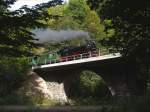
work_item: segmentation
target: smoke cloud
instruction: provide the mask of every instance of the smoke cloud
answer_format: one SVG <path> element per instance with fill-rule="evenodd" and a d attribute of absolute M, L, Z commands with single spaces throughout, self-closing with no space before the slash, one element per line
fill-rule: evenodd
<path fill-rule="evenodd" d="M 77 31 L 73 30 L 68 29 L 70 30 L 60 30 L 60 31 L 48 29 L 44 29 L 40 30 L 42 29 L 36 29 L 38 30 L 34 30 L 33 33 L 35 34 L 35 38 L 40 40 L 38 42 L 42 43 L 45 42 L 52 42 L 50 41 L 57 42 L 67 40 L 69 40 L 77 38 L 84 38 L 89 39 L 89 33 L 87 32 L 85 32 L 81 30 Z"/>

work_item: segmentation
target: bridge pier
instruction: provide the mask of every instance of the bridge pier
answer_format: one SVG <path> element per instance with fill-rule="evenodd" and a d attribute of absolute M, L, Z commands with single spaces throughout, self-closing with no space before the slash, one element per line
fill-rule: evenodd
<path fill-rule="evenodd" d="M 107 62 L 100 65 L 94 65 L 93 67 L 87 68 L 89 69 L 102 77 L 106 83 L 113 97 L 114 96 L 128 96 L 135 95 L 139 94 L 140 89 L 138 83 L 139 81 L 136 73 L 136 69 L 134 64 L 133 63 L 129 63 L 126 59 L 120 59 L 122 60 L 117 60 L 110 63 L 107 63 Z"/>
<path fill-rule="evenodd" d="M 66 93 L 66 95 L 68 98 L 72 96 L 71 91 L 72 86 L 73 82 L 79 81 L 80 77 L 80 71 L 72 71 L 71 73 L 70 71 L 63 82 L 64 84 L 64 89 Z"/>

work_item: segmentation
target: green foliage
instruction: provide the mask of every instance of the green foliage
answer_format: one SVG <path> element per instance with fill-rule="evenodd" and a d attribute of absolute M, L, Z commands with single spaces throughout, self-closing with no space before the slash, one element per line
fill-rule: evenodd
<path fill-rule="evenodd" d="M 70 94 L 71 98 L 87 99 L 87 101 L 89 97 L 89 100 L 98 98 L 99 99 L 106 98 L 111 96 L 107 86 L 101 77 L 92 72 L 88 71 L 84 71 L 80 76 L 80 78 L 78 78 L 74 81 L 73 82 L 70 90 Z"/>
<path fill-rule="evenodd" d="M 94 11 L 90 11 L 90 8 L 89 11 L 86 12 L 90 12 L 86 15 L 84 22 L 84 25 L 85 29 L 89 32 L 91 37 L 95 39 L 100 40 L 104 38 L 106 38 L 106 34 L 104 25 L 100 20 L 96 12 Z"/>
<path fill-rule="evenodd" d="M 101 104 L 103 105 L 111 96 L 111 95 L 110 91 L 109 91 L 107 86 L 102 78 L 96 74 L 90 71 L 83 71 L 80 75 L 80 77 L 75 79 L 72 83 L 71 86 L 69 100 L 70 105 L 75 105 L 79 106 L 84 105 L 101 105 Z"/>
<path fill-rule="evenodd" d="M 41 106 L 54 106 L 59 105 L 59 104 L 53 101 L 43 97 L 43 96 L 37 94 L 37 95 L 31 97 L 21 94 L 14 93 L 3 97 L 0 97 L 0 105 L 19 105 L 17 106 L 23 105 L 36 106 L 40 105 Z"/>
<path fill-rule="evenodd" d="M 85 19 L 87 14 L 89 13 L 86 11 L 89 11 L 89 8 L 86 3 L 85 0 L 70 0 L 69 3 L 69 4 L 66 8 L 65 13 L 64 11 L 65 15 L 69 15 L 69 16 L 73 17 L 73 19 L 77 21 L 78 22 L 80 23 L 78 24 L 82 24 L 82 21 L 83 23 Z"/>
<path fill-rule="evenodd" d="M 88 96 L 96 97 L 100 97 L 101 94 L 102 96 L 105 95 L 105 91 L 102 90 L 104 90 L 106 88 L 104 84 L 105 84 L 103 80 L 102 81 L 101 77 L 91 72 L 85 71 L 80 77 L 80 87 L 79 87 L 81 91 L 80 91 L 84 98 L 85 97 L 90 97 Z M 103 93 L 99 92 L 102 91 L 104 92 Z"/>
<path fill-rule="evenodd" d="M 0 3 L 0 15 L 0 39 L 1 37 L 0 46 L 0 55 L 3 56 L 3 55 L 8 56 L 16 56 L 31 55 L 31 49 L 38 46 L 38 44 L 33 42 L 36 40 L 32 37 L 35 35 L 31 32 L 31 28 L 32 29 L 43 27 L 46 27 L 46 25 L 39 21 L 48 17 L 48 18 L 52 17 L 52 15 L 48 15 L 46 11 L 44 9 L 51 6 L 54 6 L 61 3 L 61 0 L 55 0 L 51 1 L 47 4 L 42 4 L 30 9 L 25 6 L 19 9 L 20 10 L 12 11 L 8 10 L 9 6 L 15 2 L 15 0 L 1 0 Z"/>
<path fill-rule="evenodd" d="M 150 2 L 145 0 L 144 1 L 140 1 L 132 0 L 134 1 L 127 0 L 123 1 L 125 0 L 96 0 L 98 1 L 92 0 L 87 0 L 87 1 L 90 5 L 92 9 L 94 9 L 98 12 L 99 16 L 103 18 L 104 19 L 108 19 L 112 20 L 114 25 L 113 27 L 115 28 L 116 32 L 115 36 L 109 39 L 109 43 L 119 49 L 123 54 L 128 55 L 137 56 L 135 57 L 141 58 L 146 57 L 146 60 L 150 54 L 150 50 L 149 29 L 150 28 L 149 26 L 150 22 L 148 20 L 150 11 L 149 10 L 150 6 Z"/>
<path fill-rule="evenodd" d="M 108 30 L 108 33 L 115 33 L 114 37 L 111 35 L 107 35 L 111 37 L 105 39 L 102 41 L 103 45 L 110 46 L 112 46 L 124 56 L 127 56 L 128 60 L 136 65 L 136 74 L 138 75 L 139 81 L 143 81 L 143 83 L 146 87 L 147 78 L 149 74 L 148 69 L 149 71 L 150 65 L 149 66 L 150 60 L 149 61 L 150 52 L 150 20 L 149 22 L 150 14 L 150 1 L 145 0 L 143 1 L 131 0 L 133 1 L 127 0 L 87 0 L 88 4 L 90 5 L 92 9 L 96 10 L 99 15 L 103 20 L 107 19 L 112 21 L 112 26 L 107 26 L 116 29 L 114 30 Z M 107 23 L 109 23 L 108 20 Z"/>
<path fill-rule="evenodd" d="M 27 97 L 18 95 L 16 94 L 11 94 L 6 96 L 0 97 L 0 105 L 31 105 L 31 101 L 30 103 L 29 100 Z"/>
<path fill-rule="evenodd" d="M 65 4 L 59 7 L 51 8 L 49 9 L 49 13 L 55 13 L 61 16 L 58 20 L 54 21 L 52 19 L 48 20 L 50 21 L 50 23 L 49 25 L 53 27 L 55 26 L 55 28 L 59 30 L 64 29 L 64 30 L 68 29 L 79 30 L 87 31 L 91 37 L 91 38 L 100 40 L 101 39 L 106 37 L 105 28 L 104 24 L 101 22 L 96 12 L 91 10 L 90 9 L 88 5 L 87 5 L 85 0 L 70 0 L 69 4 Z M 60 11 L 59 13 L 57 12 Z"/>
<path fill-rule="evenodd" d="M 43 95 L 36 93 L 36 95 L 32 96 L 26 96 L 28 100 L 27 101 L 26 100 L 27 104 L 33 105 L 37 105 L 38 107 L 38 105 L 43 106 L 54 106 L 58 105 L 58 103 L 49 99 L 45 98 Z"/>
<path fill-rule="evenodd" d="M 12 93 L 20 87 L 24 79 L 24 76 L 26 72 L 29 68 L 27 58 L 15 58 L 1 57 L 0 62 L 0 96 L 4 96 L 8 94 L 11 94 Z"/>

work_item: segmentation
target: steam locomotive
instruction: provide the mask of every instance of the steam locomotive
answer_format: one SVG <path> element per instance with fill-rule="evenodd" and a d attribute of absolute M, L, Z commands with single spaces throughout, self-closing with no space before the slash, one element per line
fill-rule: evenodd
<path fill-rule="evenodd" d="M 50 64 L 55 63 L 67 61 L 75 60 L 83 58 L 86 58 L 98 56 L 98 52 L 94 41 L 88 41 L 87 43 L 79 46 L 67 46 L 55 52 L 50 53 L 50 52 L 45 54 L 41 56 L 36 56 L 32 58 L 32 62 L 31 63 L 33 66 L 36 65 Z"/>

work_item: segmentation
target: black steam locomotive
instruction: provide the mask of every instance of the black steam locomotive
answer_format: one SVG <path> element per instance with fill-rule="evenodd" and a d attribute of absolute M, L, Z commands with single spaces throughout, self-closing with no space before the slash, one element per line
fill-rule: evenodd
<path fill-rule="evenodd" d="M 60 56 L 60 60 L 63 61 L 67 58 L 70 60 L 71 60 L 75 57 L 83 56 L 81 57 L 83 58 L 87 58 L 92 56 L 93 57 L 98 55 L 98 53 L 95 42 L 93 41 L 89 41 L 85 44 L 80 46 L 68 46 L 61 49 L 57 52 Z"/>

